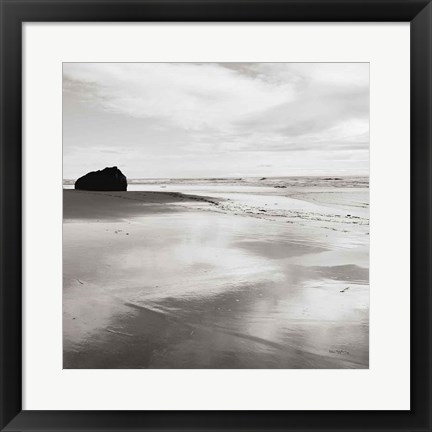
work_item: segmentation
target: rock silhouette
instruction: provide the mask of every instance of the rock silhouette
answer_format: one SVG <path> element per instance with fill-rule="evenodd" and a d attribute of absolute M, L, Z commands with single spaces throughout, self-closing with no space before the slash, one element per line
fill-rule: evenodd
<path fill-rule="evenodd" d="M 115 166 L 113 167 L 107 167 L 101 170 L 90 172 L 76 180 L 75 185 L 75 189 L 82 190 L 105 191 L 127 191 L 127 179 L 119 169 Z"/>

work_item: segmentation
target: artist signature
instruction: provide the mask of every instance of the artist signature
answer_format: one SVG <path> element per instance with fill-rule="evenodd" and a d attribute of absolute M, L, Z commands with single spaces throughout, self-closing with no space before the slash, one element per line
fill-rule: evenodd
<path fill-rule="evenodd" d="M 345 350 L 337 349 L 339 350 L 329 350 L 330 353 L 334 353 L 339 354 L 349 355 L 350 354 L 349 351 Z"/>

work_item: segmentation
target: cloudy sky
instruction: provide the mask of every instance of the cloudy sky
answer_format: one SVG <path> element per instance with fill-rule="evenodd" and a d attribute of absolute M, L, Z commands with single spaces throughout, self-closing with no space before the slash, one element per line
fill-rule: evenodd
<path fill-rule="evenodd" d="M 74 179 L 90 171 L 116 165 L 130 178 L 172 178 L 321 175 L 368 175 L 369 155 L 369 65 L 365 63 L 210 63 L 64 63 L 63 68 L 63 121 L 64 179 Z"/>

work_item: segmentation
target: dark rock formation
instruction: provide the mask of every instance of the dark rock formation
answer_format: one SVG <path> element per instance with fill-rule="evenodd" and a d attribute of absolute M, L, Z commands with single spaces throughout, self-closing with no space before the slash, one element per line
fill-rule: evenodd
<path fill-rule="evenodd" d="M 119 169 L 115 166 L 110 168 L 106 168 L 102 170 L 90 172 L 76 180 L 75 185 L 75 189 L 82 190 L 105 191 L 127 191 L 127 179 Z"/>

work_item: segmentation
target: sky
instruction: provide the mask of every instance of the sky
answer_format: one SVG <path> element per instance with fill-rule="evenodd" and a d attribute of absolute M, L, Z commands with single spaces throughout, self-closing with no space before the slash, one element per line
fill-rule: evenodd
<path fill-rule="evenodd" d="M 369 63 L 63 63 L 63 178 L 75 179 L 89 172 L 109 166 L 118 166 L 128 178 L 191 178 L 323 175 L 368 175 L 369 163 Z"/>

